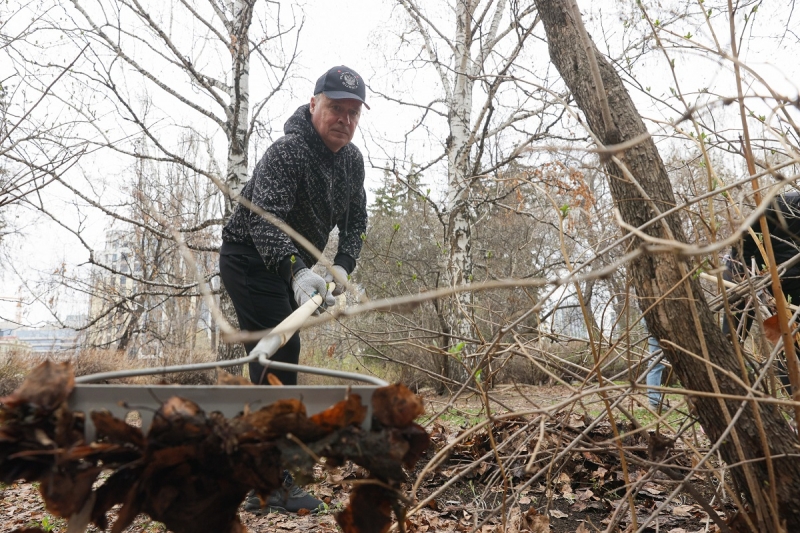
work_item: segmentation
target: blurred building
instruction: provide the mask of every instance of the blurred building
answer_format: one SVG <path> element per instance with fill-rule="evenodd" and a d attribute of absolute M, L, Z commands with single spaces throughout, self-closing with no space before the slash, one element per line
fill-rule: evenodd
<path fill-rule="evenodd" d="M 7 355 L 13 353 L 19 355 L 38 355 L 71 356 L 78 350 L 78 333 L 75 329 L 58 327 L 53 325 L 35 328 L 23 327 L 10 323 L 0 323 L 0 354 Z"/>
<path fill-rule="evenodd" d="M 211 315 L 201 296 L 197 295 L 195 289 L 187 290 L 179 288 L 191 284 L 193 279 L 183 258 L 172 242 L 155 240 L 147 234 L 135 231 L 112 230 L 107 232 L 105 246 L 96 256 L 99 265 L 93 268 L 89 309 L 89 326 L 86 337 L 86 346 L 122 351 L 132 358 L 168 360 L 173 354 L 185 353 L 189 356 L 197 350 L 212 351 L 214 341 Z"/>

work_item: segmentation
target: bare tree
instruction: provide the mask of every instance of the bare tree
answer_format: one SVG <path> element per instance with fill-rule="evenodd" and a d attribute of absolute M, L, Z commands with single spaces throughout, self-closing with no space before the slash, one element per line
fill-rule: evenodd
<path fill-rule="evenodd" d="M 597 50 L 585 31 L 575 2 L 536 0 L 546 33 L 551 58 L 584 114 L 599 148 L 603 150 L 612 193 L 625 224 L 637 230 L 630 268 L 651 333 L 663 340 L 662 346 L 686 389 L 699 392 L 692 400 L 701 423 L 731 469 L 737 490 L 745 494 L 755 513 L 750 526 L 759 531 L 792 531 L 800 528 L 800 515 L 794 503 L 800 491 L 800 472 L 793 454 L 797 437 L 778 410 L 755 399 L 761 394 L 736 357 L 734 347 L 722 334 L 708 307 L 699 283 L 690 275 L 697 267 L 675 250 L 687 251 L 682 244 L 687 242 L 680 218 L 671 208 L 677 204 L 662 160 L 617 72 Z M 648 253 L 648 243 L 675 243 L 675 248 L 653 246 L 659 253 Z"/>
<path fill-rule="evenodd" d="M 4 59 L 0 72 L 0 208 L 5 213 L 11 205 L 19 205 L 27 197 L 41 190 L 58 176 L 74 166 L 85 152 L 88 143 L 73 135 L 77 122 L 86 122 L 46 112 L 47 104 L 53 93 L 60 90 L 69 71 L 83 55 L 84 50 L 75 50 L 64 64 L 42 73 L 28 60 L 30 49 L 40 38 L 44 41 L 32 47 L 43 49 L 47 46 L 41 24 L 45 13 L 32 13 L 29 21 L 26 17 L 29 13 L 25 7 L 13 4 L 4 6 L 4 15 L 0 20 L 0 54 Z M 0 240 L 4 231 L 14 231 L 13 227 L 5 223 L 0 212 Z"/>
<path fill-rule="evenodd" d="M 444 254 L 438 285 L 456 287 L 471 284 L 475 278 L 474 224 L 481 218 L 480 206 L 488 207 L 490 202 L 476 194 L 475 186 L 483 180 L 489 181 L 508 164 L 518 158 L 533 141 L 542 137 L 557 118 L 548 112 L 545 99 L 529 87 L 515 81 L 519 59 L 536 23 L 532 6 L 526 8 L 504 0 L 480 2 L 453 1 L 446 4 L 425 4 L 412 0 L 399 0 L 399 4 L 407 16 L 407 23 L 397 35 L 399 49 L 411 55 L 397 58 L 398 72 L 415 71 L 413 78 L 419 84 L 419 76 L 429 76 L 424 85 L 432 84 L 437 89 L 428 101 L 398 98 L 390 94 L 382 95 L 417 113 L 413 130 L 405 135 L 405 143 L 417 130 L 443 131 L 441 139 L 431 135 L 435 147 L 428 160 L 419 164 L 420 170 L 431 176 L 430 170 L 442 168 L 446 178 L 441 200 L 428 192 L 411 188 L 431 204 L 441 229 Z M 474 349 L 476 338 L 473 292 L 461 291 L 441 307 L 443 326 L 441 330 L 447 376 L 463 383 L 475 366 Z M 404 163 L 398 162 L 396 174 L 402 179 Z"/>
<path fill-rule="evenodd" d="M 68 89 L 50 95 L 69 115 L 88 119 L 79 134 L 96 160 L 118 162 L 112 166 L 123 174 L 136 167 L 122 162 L 139 160 L 168 170 L 151 173 L 151 177 L 184 176 L 204 191 L 210 183 L 219 191 L 202 212 L 190 212 L 195 204 L 163 206 L 157 193 L 170 182 L 131 190 L 133 201 L 100 184 L 115 179 L 84 166 L 81 173 L 51 173 L 53 179 L 75 195 L 83 219 L 92 211 L 117 220 L 116 227 L 127 226 L 132 233 L 139 231 L 161 242 L 177 257 L 173 231 L 181 233 L 189 249 L 204 255 L 198 277 L 212 282 L 216 275 L 216 261 L 213 257 L 219 243 L 219 230 L 230 214 L 239 191 L 248 177 L 248 147 L 258 135 L 270 133 L 268 104 L 283 98 L 296 56 L 297 25 L 293 13 L 284 14 L 283 4 L 250 0 L 225 2 L 175 1 L 167 4 L 134 0 L 75 0 L 69 5 L 58 3 L 48 9 L 40 24 L 64 38 L 59 50 L 84 49 L 84 55 L 68 69 Z M 73 233 L 88 250 L 90 264 L 119 276 L 118 267 L 105 262 L 92 244 L 85 227 L 60 221 L 58 214 L 47 207 L 45 198 L 31 203 Z M 163 276 L 149 281 L 151 290 L 162 291 L 165 296 L 197 297 L 197 280 L 191 275 L 179 283 L 165 282 Z M 237 323 L 226 291 L 220 287 L 220 304 L 229 322 Z M 233 358 L 241 346 L 220 343 L 218 358 Z M 42 62 L 36 68 L 54 70 L 55 61 Z M 251 91 L 251 75 L 257 76 L 258 87 Z M 187 138 L 199 149 L 184 150 Z M 208 232 L 216 227 L 217 237 L 209 240 Z M 224 145 L 224 155 L 216 154 Z"/>

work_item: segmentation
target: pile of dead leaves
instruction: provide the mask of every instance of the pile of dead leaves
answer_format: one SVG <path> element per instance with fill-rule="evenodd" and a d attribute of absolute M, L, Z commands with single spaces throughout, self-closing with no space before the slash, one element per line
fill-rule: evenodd
<path fill-rule="evenodd" d="M 236 511 L 250 489 L 265 496 L 281 486 L 283 469 L 311 478 L 314 464 L 323 457 L 326 465 L 337 466 L 348 460 L 367 469 L 371 476 L 352 491 L 349 505 L 336 519 L 346 533 L 384 532 L 390 527 L 392 511 L 402 520 L 403 511 L 396 488 L 405 478 L 403 467 L 411 468 L 429 446 L 428 433 L 412 421 L 423 412 L 422 402 L 402 384 L 381 388 L 373 392 L 373 429 L 365 432 L 360 425 L 368 411 L 356 393 L 316 416 L 307 417 L 304 405 L 298 400 L 282 400 L 263 408 L 228 419 L 216 412 L 206 413 L 195 403 L 175 396 L 167 400 L 157 412 L 147 433 L 102 411 L 90 414 L 97 433 L 95 442 L 84 442 L 82 414 L 70 411 L 66 402 L 75 384 L 71 365 L 47 362 L 36 368 L 13 394 L 0 399 L 0 482 L 9 483 L 17 480 L 38 481 L 49 513 L 70 519 L 70 531 L 83 531 L 91 523 L 103 530 L 109 529 L 105 513 L 118 504 L 122 506 L 111 528 L 112 533 L 122 532 L 142 512 L 176 533 L 208 531 L 237 533 L 245 531 Z M 101 483 L 96 483 L 101 472 L 111 472 Z"/>

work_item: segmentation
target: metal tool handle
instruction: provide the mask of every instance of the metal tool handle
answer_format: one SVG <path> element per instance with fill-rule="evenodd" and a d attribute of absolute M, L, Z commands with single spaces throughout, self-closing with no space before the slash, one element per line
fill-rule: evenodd
<path fill-rule="evenodd" d="M 78 377 L 74 380 L 78 384 L 95 382 L 104 380 L 139 376 L 214 369 L 221 367 L 229 367 L 256 361 L 267 367 L 282 370 L 307 373 L 354 380 L 369 383 L 380 386 L 385 386 L 389 384 L 377 377 L 354 373 L 271 361 L 269 358 L 290 339 L 293 335 L 317 309 L 323 303 L 323 296 L 317 293 L 270 331 L 268 335 L 261 339 L 251 352 L 245 357 L 229 360 L 201 363 L 144 368 L 96 373 Z M 333 290 L 334 284 L 330 282 L 329 290 Z"/>

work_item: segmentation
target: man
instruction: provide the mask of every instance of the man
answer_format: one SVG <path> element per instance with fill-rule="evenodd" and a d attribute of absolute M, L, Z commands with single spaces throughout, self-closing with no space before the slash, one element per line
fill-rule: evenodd
<path fill-rule="evenodd" d="M 794 191 L 778 196 L 765 211 L 765 215 L 771 238 L 775 262 L 778 266 L 800 253 L 800 193 Z M 744 279 L 745 269 L 749 270 L 755 265 L 756 272 L 769 262 L 761 254 L 758 246 L 750 232 L 744 232 L 742 240 L 741 252 L 736 246 L 731 251 L 730 256 L 726 261 L 726 270 L 722 276 L 728 281 L 739 282 Z M 800 263 L 796 263 L 781 276 L 781 286 L 788 302 L 795 305 L 800 305 Z M 731 303 L 736 329 L 744 339 L 747 335 L 751 321 L 754 317 L 753 305 L 746 306 L 746 298 Z M 782 384 L 789 390 L 789 382 L 784 357 L 779 357 L 778 362 L 778 376 Z M 723 332 L 727 334 L 732 333 L 728 317 L 723 317 Z M 751 229 L 760 236 L 761 226 L 757 221 Z M 769 284 L 768 289 L 773 290 Z"/>
<path fill-rule="evenodd" d="M 362 106 L 366 107 L 364 81 L 356 72 L 343 65 L 330 69 L 318 79 L 310 103 L 299 107 L 284 125 L 284 135 L 269 148 L 256 166 L 252 177 L 242 190 L 241 196 L 284 222 L 321 250 L 326 246 L 331 229 L 338 225 L 339 243 L 332 269 L 324 278 L 310 269 L 317 259 L 277 227 L 240 204 L 223 230 L 223 242 L 220 252 L 220 274 L 225 287 L 230 295 L 242 330 L 256 331 L 274 327 L 317 292 L 324 296 L 324 306 L 331 304 L 344 287 L 339 282 L 332 295 L 327 291 L 327 281 L 346 279 L 356 266 L 367 222 L 363 159 L 358 148 L 351 143 L 360 118 Z M 287 476 L 288 490 L 272 495 L 266 504 L 294 512 L 302 508 L 314 509 L 323 503 L 293 485 Z M 271 358 L 276 361 L 298 364 L 301 340 L 297 333 Z M 249 365 L 250 380 L 256 384 L 266 384 L 265 367 L 252 361 Z M 295 372 L 273 371 L 285 386 L 298 383 Z M 244 345 L 248 354 L 258 343 L 249 342 Z M 249 497 L 246 509 L 259 504 Z"/>

